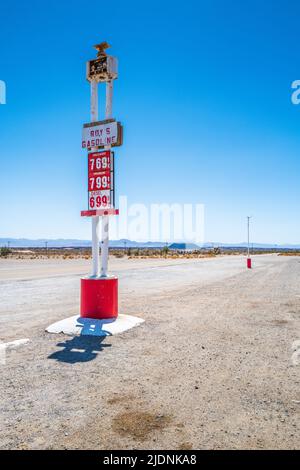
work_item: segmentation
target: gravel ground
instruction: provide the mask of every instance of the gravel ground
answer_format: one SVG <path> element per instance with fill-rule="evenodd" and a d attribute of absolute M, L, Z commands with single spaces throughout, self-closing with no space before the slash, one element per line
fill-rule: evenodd
<path fill-rule="evenodd" d="M 64 262 L 0 260 L 0 339 L 6 342 L 29 337 L 30 342 L 7 351 L 5 364 L 0 365 L 1 426 L 0 431 L 0 449 L 96 448 L 101 449 L 240 449 L 299 448 L 300 400 L 300 356 L 293 352 L 292 345 L 300 344 L 300 258 L 261 255 L 255 257 L 252 271 L 245 269 L 245 258 L 240 256 L 225 256 L 214 259 L 184 260 L 112 260 L 110 266 L 120 279 L 120 309 L 122 313 L 135 315 L 146 319 L 143 325 L 120 335 L 106 338 L 72 337 L 44 333 L 44 328 L 55 321 L 78 313 L 79 279 L 88 269 L 89 263 L 76 260 Z"/>

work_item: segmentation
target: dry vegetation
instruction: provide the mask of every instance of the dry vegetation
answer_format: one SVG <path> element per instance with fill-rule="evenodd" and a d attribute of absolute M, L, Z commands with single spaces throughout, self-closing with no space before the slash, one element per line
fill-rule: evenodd
<path fill-rule="evenodd" d="M 192 258 L 208 258 L 215 257 L 219 255 L 237 255 L 246 254 L 246 249 L 221 249 L 217 247 L 208 249 L 206 248 L 191 251 L 175 250 L 171 250 L 166 246 L 161 248 L 110 248 L 110 255 L 119 258 L 135 259 L 160 258 L 172 259 L 181 258 L 191 259 Z M 16 248 L 0 247 L 0 258 L 27 259 L 62 259 L 66 260 L 77 259 L 91 259 L 91 248 L 29 248 Z M 251 255 L 271 253 L 275 253 L 281 256 L 300 256 L 300 250 L 289 250 L 281 251 L 271 250 L 251 250 Z"/>
<path fill-rule="evenodd" d="M 63 249 L 48 249 L 48 250 L 40 248 L 21 249 L 11 249 L 5 249 L 5 252 L 1 249 L 0 253 L 0 257 L 4 258 L 23 259 L 27 260 L 30 259 L 77 259 L 75 258 L 87 259 L 91 257 L 90 249 L 83 249 L 77 250 L 61 248 Z"/>
<path fill-rule="evenodd" d="M 150 249 L 145 248 L 111 249 L 109 254 L 117 258 L 137 259 L 158 258 L 166 258 L 170 259 L 179 258 L 201 258 L 214 257 L 222 253 L 218 248 L 216 248 L 209 250 L 197 250 L 188 252 L 177 250 L 169 250 L 167 246 L 162 248 L 156 248 Z M 41 248 L 21 249 L 9 249 L 5 247 L 0 250 L 0 257 L 4 258 L 23 259 L 62 259 L 66 260 L 71 259 L 91 259 L 91 248 L 71 248 L 45 249 Z"/>

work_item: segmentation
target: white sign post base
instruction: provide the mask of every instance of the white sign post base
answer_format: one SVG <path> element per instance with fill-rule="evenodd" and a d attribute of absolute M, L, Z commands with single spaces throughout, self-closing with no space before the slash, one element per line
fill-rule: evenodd
<path fill-rule="evenodd" d="M 47 333 L 64 334 L 74 336 L 80 336 L 84 335 L 91 336 L 107 336 L 119 334 L 142 324 L 144 320 L 134 316 L 120 314 L 117 319 L 95 319 L 83 318 L 75 315 L 55 323 L 46 328 Z"/>

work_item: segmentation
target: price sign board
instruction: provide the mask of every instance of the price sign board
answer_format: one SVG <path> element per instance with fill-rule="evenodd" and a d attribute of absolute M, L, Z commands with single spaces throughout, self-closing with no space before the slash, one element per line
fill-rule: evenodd
<path fill-rule="evenodd" d="M 100 209 L 110 209 L 114 208 L 114 153 L 108 150 L 107 151 L 88 153 L 88 206 L 89 210 Z"/>
<path fill-rule="evenodd" d="M 86 124 L 83 126 L 82 139 L 82 148 L 92 149 L 93 147 L 102 148 L 108 145 L 114 146 L 118 146 L 122 145 L 122 127 L 120 123 L 113 120 L 109 120 L 105 121 L 102 121 Z"/>
<path fill-rule="evenodd" d="M 103 190 L 110 190 L 111 188 L 110 173 L 104 173 L 106 174 L 98 175 L 93 175 L 89 176 L 88 183 L 88 191 Z"/>
<path fill-rule="evenodd" d="M 103 151 L 101 152 L 94 152 L 89 154 L 88 157 L 88 170 L 89 174 L 101 172 L 108 172 L 111 170 L 112 166 L 111 162 L 112 152 L 108 151 Z"/>

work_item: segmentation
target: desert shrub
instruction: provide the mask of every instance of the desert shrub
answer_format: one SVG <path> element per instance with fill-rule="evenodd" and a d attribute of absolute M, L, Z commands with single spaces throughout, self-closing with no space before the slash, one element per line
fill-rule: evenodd
<path fill-rule="evenodd" d="M 152 256 L 152 251 L 146 248 L 147 249 L 143 249 L 142 251 L 143 257 L 147 257 Z"/>
<path fill-rule="evenodd" d="M 167 256 L 169 252 L 169 248 L 168 246 L 164 246 L 161 251 L 163 256 L 167 257 L 165 256 Z"/>
<path fill-rule="evenodd" d="M 6 258 L 10 255 L 9 254 L 13 253 L 12 252 L 9 248 L 5 247 L 1 247 L 3 248 L 0 248 L 0 256 Z"/>
<path fill-rule="evenodd" d="M 11 255 L 11 250 L 7 247 L 1 247 L 0 250 L 0 256 L 6 258 L 7 258 L 10 253 Z"/>
<path fill-rule="evenodd" d="M 211 250 L 207 252 L 206 256 L 208 257 L 212 257 L 216 256 L 215 252 L 213 251 L 215 250 Z"/>

